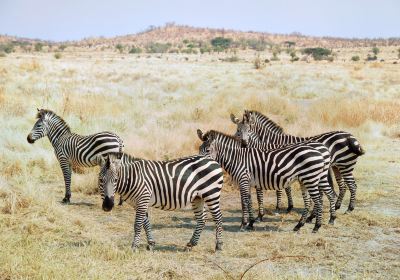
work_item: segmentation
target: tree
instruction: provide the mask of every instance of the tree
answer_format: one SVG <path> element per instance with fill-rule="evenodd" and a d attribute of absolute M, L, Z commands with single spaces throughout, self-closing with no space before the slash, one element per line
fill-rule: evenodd
<path fill-rule="evenodd" d="M 217 37 L 211 40 L 211 44 L 217 51 L 224 50 L 230 47 L 232 43 L 232 39 L 228 38 L 221 37 Z"/>
<path fill-rule="evenodd" d="M 380 51 L 378 47 L 374 47 L 372 48 L 372 52 L 373 52 L 376 57 L 377 55 Z"/>
<path fill-rule="evenodd" d="M 41 51 L 43 47 L 43 43 L 39 42 L 37 43 L 36 43 L 34 47 L 35 51 L 40 52 Z"/>

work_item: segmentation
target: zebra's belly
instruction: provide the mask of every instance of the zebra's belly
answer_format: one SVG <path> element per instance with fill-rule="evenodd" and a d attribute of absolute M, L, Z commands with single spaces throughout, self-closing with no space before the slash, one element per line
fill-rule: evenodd
<path fill-rule="evenodd" d="M 158 198 L 157 200 L 156 196 L 153 195 L 150 200 L 149 206 L 163 210 L 170 211 L 177 210 L 175 209 L 180 209 L 189 208 L 189 206 L 191 206 L 190 202 L 186 201 L 180 201 L 178 200 L 166 201 L 161 198 Z"/>

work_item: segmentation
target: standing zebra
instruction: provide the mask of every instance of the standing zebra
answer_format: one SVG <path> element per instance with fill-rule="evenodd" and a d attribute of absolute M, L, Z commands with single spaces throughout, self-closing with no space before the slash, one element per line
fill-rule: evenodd
<path fill-rule="evenodd" d="M 201 140 L 206 139 L 210 137 L 216 141 L 226 146 L 233 148 L 245 148 L 244 143 L 238 140 L 232 136 L 218 131 L 212 130 L 206 132 L 203 137 L 203 133 L 199 128 L 197 131 L 198 136 Z M 257 199 L 258 205 L 258 220 L 262 222 L 264 214 L 263 199 L 263 190 L 260 188 L 256 188 Z M 288 207 L 287 211 L 289 212 L 293 207 L 293 201 L 291 193 L 291 188 L 290 186 L 285 189 L 288 199 Z M 276 209 L 279 209 L 279 205 L 281 205 L 282 190 L 276 190 L 277 198 L 277 202 Z M 252 215 L 252 211 L 250 211 L 251 217 L 250 219 L 253 219 Z M 254 147 L 249 145 L 248 147 Z M 265 149 L 267 148 L 261 147 Z"/>
<path fill-rule="evenodd" d="M 233 148 L 225 145 L 217 141 L 214 133 L 207 133 L 203 135 L 199 133 L 199 137 L 203 142 L 199 148 L 200 154 L 207 155 L 219 162 L 224 169 L 229 173 L 235 182 L 239 185 L 242 204 L 242 222 L 241 229 L 246 227 L 251 229 L 253 221 L 248 219 L 251 218 L 250 191 L 250 186 L 254 185 L 258 188 L 268 190 L 273 190 L 287 188 L 293 181 L 298 180 L 300 183 L 305 206 L 301 219 L 294 229 L 296 231 L 300 229 L 305 223 L 310 207 L 310 195 L 315 205 L 316 221 L 313 232 L 317 232 L 321 225 L 322 221 L 322 204 L 320 195 L 320 191 L 324 191 L 327 195 L 331 203 L 331 218 L 329 222 L 333 223 L 336 217 L 334 203 L 334 196 L 328 181 L 328 173 L 330 161 L 330 157 L 329 152 L 325 146 L 319 143 L 311 142 L 292 145 L 277 149 L 265 151 L 254 148 Z"/>
<path fill-rule="evenodd" d="M 82 136 L 71 132 L 70 128 L 62 118 L 50 110 L 42 109 L 38 110 L 37 117 L 38 119 L 27 137 L 27 141 L 32 144 L 37 140 L 48 135 L 49 140 L 53 147 L 63 173 L 65 184 L 65 196 L 63 200 L 64 203 L 69 203 L 71 195 L 71 179 L 72 167 L 91 167 L 96 166 L 96 156 L 112 152 L 121 152 L 123 147 L 123 142 L 119 136 L 110 132 L 102 132 L 87 136 Z"/>
<path fill-rule="evenodd" d="M 332 160 L 331 167 L 334 172 L 336 180 L 339 186 L 339 195 L 336 204 L 336 209 L 339 209 L 346 191 L 346 186 L 350 189 L 351 197 L 347 212 L 354 211 L 357 185 L 353 176 L 353 171 L 355 167 L 358 157 L 365 153 L 360 144 L 354 136 L 349 133 L 342 131 L 334 131 L 325 133 L 311 137 L 299 137 L 277 132 L 278 131 L 283 131 L 281 127 L 265 116 L 256 111 L 248 111 L 246 110 L 241 121 L 232 115 L 231 116 L 232 121 L 237 125 L 237 131 L 235 135 L 242 139 L 244 134 L 251 130 L 257 134 L 264 143 L 271 144 L 284 145 L 309 141 L 315 141 L 324 144 L 330 151 Z"/>
<path fill-rule="evenodd" d="M 216 250 L 222 250 L 222 215 L 220 209 L 220 194 L 223 184 L 223 175 L 222 170 L 218 163 L 207 157 L 197 155 L 169 161 L 153 161 L 134 158 L 126 154 L 120 153 L 110 153 L 105 156 L 98 156 L 97 161 L 101 168 L 99 175 L 99 187 L 103 202 L 102 207 L 104 211 L 110 211 L 114 205 L 114 193 L 118 193 L 137 210 L 134 225 L 134 236 L 132 248 L 135 252 L 139 244 L 142 225 L 146 233 L 148 244 L 147 249 L 152 250 L 155 244 L 147 212 L 149 205 L 164 210 L 174 210 L 184 208 L 191 204 L 197 221 L 195 230 L 187 246 L 188 251 L 197 244 L 205 224 L 206 215 L 205 204 L 211 213 L 216 226 Z"/>

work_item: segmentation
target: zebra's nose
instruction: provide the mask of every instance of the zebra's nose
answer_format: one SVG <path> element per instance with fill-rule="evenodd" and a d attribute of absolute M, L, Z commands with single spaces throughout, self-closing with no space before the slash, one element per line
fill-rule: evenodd
<path fill-rule="evenodd" d="M 27 137 L 27 139 L 28 143 L 32 144 L 36 141 L 32 139 L 32 138 L 30 133 Z"/>
<path fill-rule="evenodd" d="M 111 211 L 114 206 L 114 196 L 110 197 L 106 196 L 103 201 L 102 208 L 103 210 L 107 212 Z"/>

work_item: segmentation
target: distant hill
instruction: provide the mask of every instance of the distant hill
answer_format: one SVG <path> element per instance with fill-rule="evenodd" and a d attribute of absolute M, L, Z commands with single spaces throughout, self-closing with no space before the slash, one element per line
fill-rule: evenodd
<path fill-rule="evenodd" d="M 71 45 L 76 47 L 91 48 L 106 48 L 113 47 L 119 44 L 126 46 L 146 47 L 148 44 L 157 42 L 162 43 L 168 43 L 174 46 L 182 45 L 185 40 L 191 42 L 204 42 L 209 43 L 211 39 L 218 37 L 231 38 L 234 42 L 255 41 L 259 41 L 271 45 L 281 45 L 287 42 L 293 42 L 296 47 L 318 47 L 333 48 L 356 47 L 387 46 L 400 45 L 400 38 L 390 38 L 362 39 L 356 38 L 352 39 L 329 37 L 324 37 L 306 36 L 299 33 L 285 34 L 277 34 L 262 32 L 242 31 L 238 31 L 226 29 L 200 28 L 181 25 L 170 24 L 160 27 L 151 27 L 147 30 L 139 33 L 109 38 L 97 37 L 83 39 L 78 41 L 58 42 L 51 42 L 34 39 L 20 38 L 12 36 L 0 36 L 0 43 L 15 42 L 20 41 L 31 44 L 39 42 L 50 45 Z"/>

